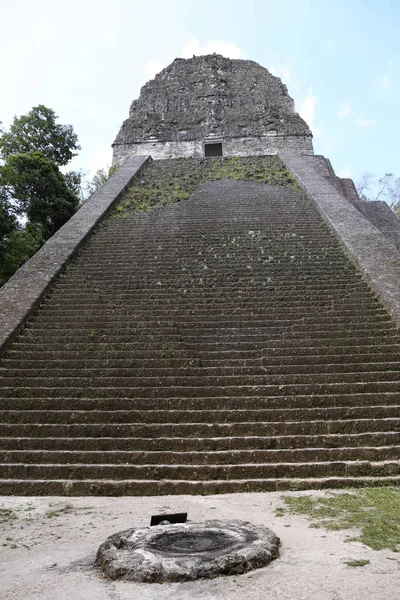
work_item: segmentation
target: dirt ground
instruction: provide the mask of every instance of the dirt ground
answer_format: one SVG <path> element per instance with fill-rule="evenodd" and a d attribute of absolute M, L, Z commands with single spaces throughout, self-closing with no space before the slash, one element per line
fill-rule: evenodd
<path fill-rule="evenodd" d="M 1 600 L 147 600 L 159 599 L 194 600 L 278 600 L 400 600 L 400 554 L 388 550 L 374 551 L 358 542 L 345 542 L 353 531 L 329 531 L 309 527 L 310 522 L 302 516 L 286 514 L 282 517 L 276 516 L 275 509 L 284 505 L 282 497 L 291 493 L 249 493 L 211 496 L 179 496 L 110 498 L 98 497 L 0 497 L 0 513 L 5 520 L 1 523 L 0 594 Z M 185 583 L 147 584 L 106 580 L 93 564 L 98 546 L 112 533 L 135 526 L 148 526 L 152 514 L 186 511 L 191 522 L 203 522 L 210 519 L 241 520 L 270 527 L 281 539 L 281 556 L 266 567 L 241 575 Z M 350 567 L 345 563 L 353 560 L 370 560 L 369 564 L 361 567 Z M 316 496 L 327 492 L 315 492 Z"/>

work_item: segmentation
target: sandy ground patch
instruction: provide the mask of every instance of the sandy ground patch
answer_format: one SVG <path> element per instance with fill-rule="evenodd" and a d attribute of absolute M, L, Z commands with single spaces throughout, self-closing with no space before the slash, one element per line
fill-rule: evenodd
<path fill-rule="evenodd" d="M 226 598 L 233 600 L 400 600 L 400 554 L 388 550 L 374 551 L 358 542 L 344 542 L 351 532 L 345 531 L 337 532 L 311 528 L 307 519 L 297 515 L 275 516 L 275 509 L 283 505 L 282 497 L 291 493 L 250 493 L 209 496 L 176 496 L 108 498 L 100 497 L 0 497 L 0 508 L 12 510 L 17 518 L 5 520 L 1 525 L 0 600 L 136 600 L 192 599 L 209 600 Z M 148 525 L 152 514 L 187 511 L 190 521 L 200 522 L 212 519 L 241 520 L 270 527 L 282 539 L 281 556 L 266 567 L 243 575 L 184 583 L 147 584 L 107 580 L 92 566 L 98 546 L 112 533 L 135 526 L 142 527 Z M 348 567 L 345 562 L 352 560 L 370 560 L 364 567 Z M 322 495 L 326 492 L 312 492 L 316 495 Z"/>

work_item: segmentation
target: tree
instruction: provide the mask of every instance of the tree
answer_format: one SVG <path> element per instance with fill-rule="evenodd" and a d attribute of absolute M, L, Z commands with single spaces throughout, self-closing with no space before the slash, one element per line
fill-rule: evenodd
<path fill-rule="evenodd" d="M 45 239 L 54 234 L 77 210 L 80 201 L 67 186 L 63 176 L 56 164 L 40 152 L 32 152 L 28 154 L 17 154 L 9 156 L 5 164 L 0 167 L 0 181 L 7 182 L 6 191 L 3 185 L 3 194 L 8 194 L 8 202 L 13 204 L 19 214 L 25 214 L 31 224 L 36 224 L 42 227 Z"/>
<path fill-rule="evenodd" d="M 5 238 L 5 242 L 0 254 L 0 285 L 6 282 L 14 273 L 22 265 L 39 250 L 45 240 L 43 238 L 41 226 L 35 226 L 28 223 L 25 228 L 15 229 Z"/>
<path fill-rule="evenodd" d="M 80 148 L 77 137 L 71 125 L 61 125 L 56 122 L 57 116 L 53 110 L 41 105 L 35 107 L 26 115 L 15 118 L 8 132 L 0 128 L 0 284 L 4 283 L 19 267 L 39 249 L 41 245 L 71 217 L 79 206 L 78 194 L 82 186 L 82 175 L 78 172 L 71 171 L 63 175 L 58 167 L 67 164 L 77 153 Z"/>
<path fill-rule="evenodd" d="M 112 166 L 103 168 L 98 170 L 94 176 L 92 181 L 89 185 L 90 194 L 92 194 L 98 189 L 118 170 L 118 166 L 114 165 Z"/>
<path fill-rule="evenodd" d="M 71 192 L 80 199 L 81 203 L 85 200 L 85 189 L 88 184 L 84 178 L 85 173 L 81 170 L 82 171 L 69 171 L 63 174 L 66 185 Z"/>
<path fill-rule="evenodd" d="M 400 177 L 396 177 L 393 173 L 385 173 L 383 177 L 377 179 L 370 173 L 364 173 L 359 181 L 356 185 L 357 190 L 361 199 L 368 201 L 385 201 L 393 211 L 399 214 L 400 210 Z"/>
<path fill-rule="evenodd" d="M 7 238 L 14 230 L 18 229 L 19 225 L 18 221 L 12 209 L 7 197 L 4 192 L 0 184 L 0 252 L 6 247 Z"/>
<path fill-rule="evenodd" d="M 0 129 L 0 156 L 4 159 L 15 154 L 26 154 L 31 152 L 40 151 L 46 157 L 52 160 L 59 166 L 65 165 L 77 154 L 76 150 L 80 150 L 77 137 L 71 125 L 61 125 L 56 123 L 57 116 L 53 110 L 41 105 L 32 108 L 28 114 L 20 117 L 15 117 L 8 133 Z"/>

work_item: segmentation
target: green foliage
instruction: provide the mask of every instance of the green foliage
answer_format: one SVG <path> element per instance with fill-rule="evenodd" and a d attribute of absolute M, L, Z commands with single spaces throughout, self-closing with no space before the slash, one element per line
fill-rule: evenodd
<path fill-rule="evenodd" d="M 103 168 L 98 170 L 94 176 L 92 181 L 89 185 L 89 191 L 91 195 L 104 184 L 118 169 L 118 166 L 114 165 L 107 168 Z"/>
<path fill-rule="evenodd" d="M 71 125 L 61 125 L 56 123 L 57 116 L 53 110 L 41 105 L 32 108 L 28 114 L 20 117 L 15 117 L 9 132 L 0 131 L 0 155 L 3 159 L 16 154 L 24 154 L 39 151 L 47 158 L 53 161 L 59 166 L 67 164 L 77 154 L 76 150 L 80 150 L 77 137 Z"/>
<path fill-rule="evenodd" d="M 67 164 L 80 148 L 77 137 L 71 125 L 61 125 L 56 122 L 57 116 L 53 110 L 40 105 L 35 107 L 26 115 L 15 118 L 8 132 L 0 129 L 0 158 L 3 162 L 0 166 L 0 283 L 4 283 L 19 267 L 39 249 L 42 244 L 74 214 L 79 204 L 78 196 L 82 196 L 82 173 L 71 171 L 63 176 L 58 167 Z M 28 221 L 25 229 L 21 226 Z"/>
<path fill-rule="evenodd" d="M 82 198 L 83 194 L 83 175 L 82 171 L 69 171 L 63 174 L 65 183 L 68 189 L 78 198 Z"/>
<path fill-rule="evenodd" d="M 366 559 L 358 559 L 354 560 L 350 560 L 345 562 L 346 565 L 350 567 L 362 567 L 367 565 L 370 564 L 370 561 Z"/>
<path fill-rule="evenodd" d="M 2 197 L 1 194 L 1 184 L 0 187 L 0 254 L 4 249 L 7 242 L 7 236 L 8 236 L 19 227 L 18 221 L 8 200 L 6 196 Z"/>
<path fill-rule="evenodd" d="M 63 176 L 54 162 L 46 157 L 40 152 L 33 152 L 29 154 L 17 154 L 9 157 L 5 165 L 0 168 L 3 173 L 4 178 L 8 183 L 8 190 L 12 200 L 18 208 L 19 212 L 26 214 L 30 223 L 42 226 L 44 235 L 46 239 L 61 227 L 74 213 L 78 207 L 79 201 L 67 186 Z"/>
<path fill-rule="evenodd" d="M 6 237 L 0 256 L 0 286 L 11 277 L 17 269 L 21 266 L 32 256 L 34 255 L 44 242 L 42 228 L 28 223 L 25 229 L 14 230 Z"/>
<path fill-rule="evenodd" d="M 8 521 L 17 519 L 17 517 L 15 513 L 12 509 L 1 507 L 0 508 L 0 523 Z"/>
<path fill-rule="evenodd" d="M 360 535 L 349 539 L 348 541 L 359 541 L 375 550 L 388 548 L 398 552 L 400 544 L 400 490 L 395 488 L 366 488 L 321 498 L 312 496 L 285 497 L 284 502 L 290 512 L 306 515 L 313 521 L 312 527 L 322 527 L 333 530 L 351 529 L 355 528 L 360 530 Z"/>

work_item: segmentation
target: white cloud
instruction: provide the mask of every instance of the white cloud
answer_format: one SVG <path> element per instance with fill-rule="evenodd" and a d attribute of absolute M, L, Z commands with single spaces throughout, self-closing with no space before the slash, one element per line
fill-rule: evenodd
<path fill-rule="evenodd" d="M 310 88 L 305 99 L 300 103 L 299 113 L 309 126 L 312 130 L 314 123 L 315 110 L 318 104 L 318 100 L 316 96 L 315 97 L 311 88 Z"/>
<path fill-rule="evenodd" d="M 342 102 L 337 113 L 339 118 L 343 119 L 349 117 L 351 113 L 351 106 L 349 102 Z"/>
<path fill-rule="evenodd" d="M 356 124 L 361 128 L 365 128 L 363 129 L 369 128 L 374 125 L 375 125 L 376 121 L 374 119 L 370 119 L 359 116 L 356 116 L 355 119 Z"/>
<path fill-rule="evenodd" d="M 168 63 L 157 60 L 151 60 L 145 65 L 144 70 L 148 79 L 153 79 L 155 76 L 157 74 L 168 65 L 166 64 Z"/>
<path fill-rule="evenodd" d="M 239 48 L 235 42 L 229 42 L 221 40 L 216 40 L 210 41 L 203 45 L 200 44 L 197 37 L 194 37 L 183 46 L 183 58 L 190 58 L 195 55 L 197 56 L 217 53 L 232 59 L 240 59 L 244 57 L 244 52 Z"/>

